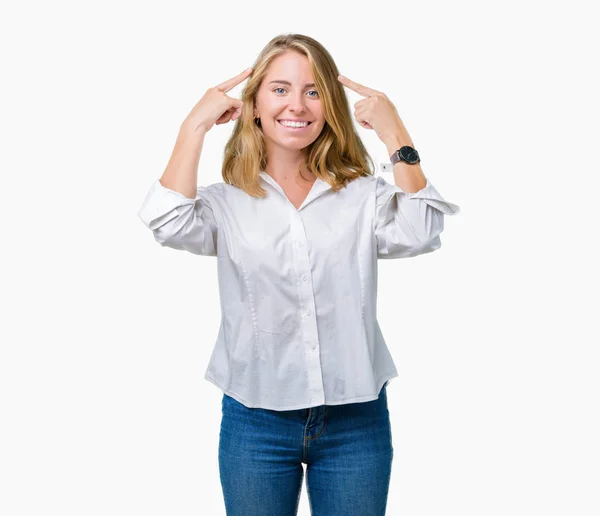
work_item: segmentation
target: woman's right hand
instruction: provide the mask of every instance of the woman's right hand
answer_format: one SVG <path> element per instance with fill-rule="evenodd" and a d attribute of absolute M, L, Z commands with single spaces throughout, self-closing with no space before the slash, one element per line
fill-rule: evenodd
<path fill-rule="evenodd" d="M 214 87 L 210 87 L 194 107 L 187 117 L 182 125 L 191 128 L 192 132 L 202 131 L 206 133 L 212 128 L 214 124 L 220 125 L 237 119 L 242 115 L 243 102 L 241 100 L 227 96 L 226 93 L 246 79 L 252 72 L 252 68 L 246 70 L 234 77 Z"/>

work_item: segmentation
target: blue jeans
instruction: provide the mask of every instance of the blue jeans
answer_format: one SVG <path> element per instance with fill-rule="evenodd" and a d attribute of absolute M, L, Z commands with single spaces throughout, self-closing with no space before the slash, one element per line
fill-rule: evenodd
<path fill-rule="evenodd" d="M 385 384 L 377 400 L 339 405 L 323 405 L 306 409 L 280 411 L 258 408 L 249 408 L 224 393 L 222 403 L 222 418 L 218 453 L 220 474 L 227 516 L 297 516 L 304 471 L 302 463 L 306 463 L 306 483 L 311 516 L 385 516 L 393 455 L 392 437 Z"/>

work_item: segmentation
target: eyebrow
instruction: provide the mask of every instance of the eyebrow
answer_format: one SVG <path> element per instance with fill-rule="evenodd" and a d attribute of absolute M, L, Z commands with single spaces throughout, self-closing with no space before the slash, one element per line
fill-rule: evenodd
<path fill-rule="evenodd" d="M 291 82 L 284 80 L 272 80 L 274 81 L 270 81 L 269 84 L 276 83 L 286 84 L 286 85 L 290 86 L 292 85 Z M 305 87 L 313 87 L 316 85 L 313 83 L 309 83 L 305 84 Z"/>

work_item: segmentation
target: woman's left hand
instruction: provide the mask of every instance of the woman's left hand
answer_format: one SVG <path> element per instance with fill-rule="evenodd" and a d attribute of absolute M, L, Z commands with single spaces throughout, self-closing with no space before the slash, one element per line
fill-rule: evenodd
<path fill-rule="evenodd" d="M 373 129 L 383 143 L 388 141 L 401 131 L 403 124 L 397 111 L 394 105 L 384 93 L 378 91 L 367 87 L 353 81 L 340 74 L 337 79 L 345 86 L 359 94 L 366 97 L 355 104 L 354 116 L 360 125 L 368 129 Z"/>

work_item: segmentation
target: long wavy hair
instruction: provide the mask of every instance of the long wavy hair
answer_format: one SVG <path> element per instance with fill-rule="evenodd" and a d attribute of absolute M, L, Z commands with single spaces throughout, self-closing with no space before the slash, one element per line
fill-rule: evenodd
<path fill-rule="evenodd" d="M 338 79 L 339 72 L 331 55 L 319 42 L 303 34 L 287 34 L 274 37 L 265 47 L 257 58 L 241 96 L 243 103 L 242 116 L 236 120 L 232 134 L 225 146 L 222 173 L 224 181 L 243 190 L 252 196 L 264 198 L 268 192 L 260 186 L 259 171 L 266 170 L 267 164 L 266 142 L 261 127 L 255 123 L 253 115 L 256 96 L 269 67 L 274 58 L 288 51 L 297 51 L 308 58 L 317 90 L 321 100 L 325 123 L 321 133 L 306 150 L 305 164 L 314 175 L 329 183 L 334 191 L 341 189 L 349 182 L 361 176 L 373 175 L 374 163 L 354 127 L 350 106 L 343 86 Z"/>

